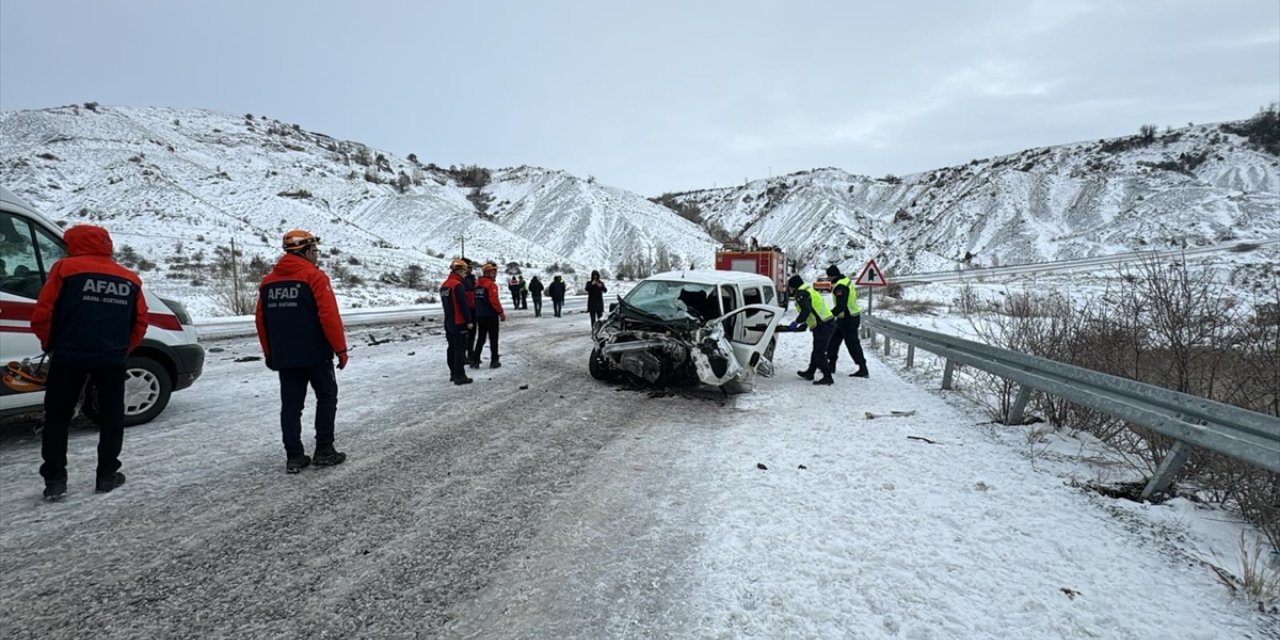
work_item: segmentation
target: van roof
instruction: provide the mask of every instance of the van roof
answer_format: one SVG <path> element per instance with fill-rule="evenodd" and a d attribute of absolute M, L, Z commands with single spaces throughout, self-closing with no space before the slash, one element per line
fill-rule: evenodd
<path fill-rule="evenodd" d="M 755 273 L 727 270 L 684 270 L 664 272 L 652 275 L 644 280 L 685 281 L 711 285 L 729 282 L 740 285 L 765 285 L 774 286 L 773 281 L 767 277 Z"/>
<path fill-rule="evenodd" d="M 37 221 L 43 226 L 57 233 L 60 238 L 62 230 L 51 220 L 42 214 L 30 204 L 0 184 L 0 210 L 13 211 L 24 215 Z"/>

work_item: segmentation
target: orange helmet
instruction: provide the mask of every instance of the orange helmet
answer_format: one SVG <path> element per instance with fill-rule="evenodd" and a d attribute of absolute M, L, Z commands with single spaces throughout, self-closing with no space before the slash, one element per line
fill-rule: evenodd
<path fill-rule="evenodd" d="M 471 267 L 466 260 L 459 258 L 453 259 L 450 264 L 450 271 L 463 270 L 467 270 Z"/>
<path fill-rule="evenodd" d="M 283 241 L 283 249 L 287 252 L 300 252 L 312 246 L 317 246 L 320 242 L 320 238 L 307 231 L 299 229 L 295 229 L 284 234 Z"/>
<path fill-rule="evenodd" d="M 491 261 L 485 263 L 482 267 L 482 272 L 485 273 L 493 272 L 496 273 L 497 269 L 497 265 Z"/>

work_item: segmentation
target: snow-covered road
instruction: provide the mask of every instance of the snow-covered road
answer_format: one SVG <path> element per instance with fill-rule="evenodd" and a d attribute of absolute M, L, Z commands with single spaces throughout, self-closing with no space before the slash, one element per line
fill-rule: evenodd
<path fill-rule="evenodd" d="M 653 394 L 594 382 L 585 372 L 589 340 L 585 314 L 538 318 L 517 311 L 503 327 L 503 368 L 475 370 L 476 384 L 455 388 L 443 365 L 444 340 L 431 323 L 350 330 L 352 365 L 340 373 L 338 444 L 351 458 L 341 467 L 284 475 L 275 378 L 261 363 L 233 361 L 258 352 L 254 339 L 213 341 L 204 378 L 178 395 L 160 420 L 127 431 L 123 457 L 129 484 L 106 496 L 91 493 L 95 431 L 72 432 L 69 497 L 56 505 L 39 501 L 39 438 L 12 431 L 3 435 L 0 459 L 0 633 L 4 638 L 623 638 L 1267 638 L 1273 621 L 1230 599 L 1205 568 L 1169 553 L 1138 515 L 1118 517 L 1112 501 L 1071 488 L 1059 476 L 1039 471 L 963 413 L 872 357 L 872 379 L 839 378 L 834 388 L 815 387 L 792 374 L 807 352 L 808 334 L 780 336 L 778 378 L 760 381 L 757 393 L 724 399 L 714 393 Z M 867 421 L 861 412 L 915 409 L 914 417 Z"/>

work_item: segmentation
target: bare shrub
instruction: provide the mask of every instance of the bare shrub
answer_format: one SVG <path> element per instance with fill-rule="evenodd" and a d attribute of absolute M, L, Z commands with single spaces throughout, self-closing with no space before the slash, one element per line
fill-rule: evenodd
<path fill-rule="evenodd" d="M 931 314 L 944 305 L 940 303 L 928 300 L 915 300 L 887 297 L 879 304 L 879 308 L 886 310 L 892 310 L 906 314 Z"/>
<path fill-rule="evenodd" d="M 1057 296 L 1008 295 L 998 311 L 981 312 L 970 318 L 976 333 L 988 344 L 1274 415 L 1280 414 L 1280 313 L 1280 285 L 1246 303 L 1214 283 L 1209 272 L 1189 270 L 1184 260 L 1170 264 L 1151 258 L 1122 273 L 1122 277 L 1089 305 L 1074 305 Z M 1280 479 L 1277 475 L 1213 452 L 1193 448 L 1180 474 L 1191 480 L 1209 500 L 1237 513 L 1259 528 L 1273 545 L 1280 549 Z M 1150 476 L 1168 453 L 1175 440 L 1161 434 L 1045 394 L 1033 393 L 1027 410 L 1040 413 L 1051 426 L 1090 432 L 1122 455 L 1132 468 Z M 996 376 L 988 376 L 979 391 L 996 421 L 1006 416 L 1018 387 Z"/>
<path fill-rule="evenodd" d="M 254 313 L 257 302 L 258 292 L 255 284 L 244 282 L 237 283 L 229 278 L 216 280 L 213 289 L 213 296 L 215 300 L 223 308 L 229 311 L 231 315 L 248 315 Z"/>

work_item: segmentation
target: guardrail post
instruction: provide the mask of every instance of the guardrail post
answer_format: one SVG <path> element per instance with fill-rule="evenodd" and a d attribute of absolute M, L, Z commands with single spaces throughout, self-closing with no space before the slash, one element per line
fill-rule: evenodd
<path fill-rule="evenodd" d="M 945 364 L 941 389 L 948 390 L 952 389 L 952 385 L 954 368 L 954 363 L 952 360 L 948 359 Z"/>
<path fill-rule="evenodd" d="M 1190 447 L 1179 439 L 1161 462 L 1155 474 L 1142 491 L 1140 498 L 1145 500 L 1155 493 L 1165 491 L 1185 462 L 1189 452 Z"/>
<path fill-rule="evenodd" d="M 891 340 L 887 334 L 884 337 L 884 354 L 887 356 L 891 354 Z"/>
<path fill-rule="evenodd" d="M 909 344 L 908 347 L 906 359 L 906 368 L 912 368 L 914 359 L 915 345 L 913 344 Z"/>
<path fill-rule="evenodd" d="M 1025 385 L 1021 385 L 1017 396 L 1014 402 L 1011 406 L 1005 420 L 1004 424 L 1009 425 L 1014 425 L 1021 424 L 1024 418 L 1023 413 L 1028 402 L 1031 389 Z"/>

